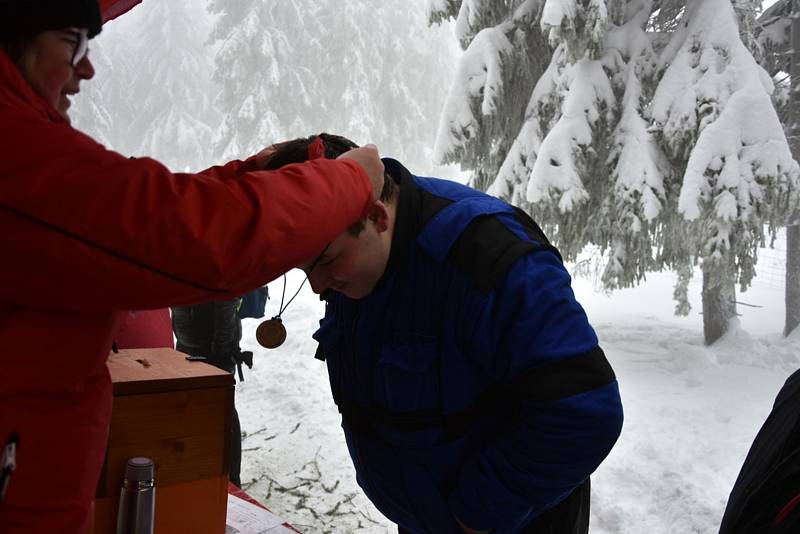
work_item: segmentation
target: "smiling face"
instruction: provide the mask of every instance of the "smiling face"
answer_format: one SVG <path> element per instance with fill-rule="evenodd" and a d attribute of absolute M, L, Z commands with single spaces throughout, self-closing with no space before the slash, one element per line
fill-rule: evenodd
<path fill-rule="evenodd" d="M 47 101 L 69 122 L 68 111 L 71 104 L 69 98 L 79 92 L 81 80 L 88 80 L 94 76 L 94 69 L 87 55 L 80 58 L 75 56 L 77 51 L 79 55 L 85 42 L 87 30 L 69 28 L 64 30 L 46 31 L 35 36 L 21 58 L 19 67 L 23 75 L 33 89 Z"/>
<path fill-rule="evenodd" d="M 332 241 L 317 259 L 303 263 L 299 267 L 306 272 L 314 292 L 319 294 L 328 289 L 341 293 L 352 299 L 362 299 L 370 294 L 386 269 L 390 251 L 393 226 L 393 208 L 377 200 L 365 222 L 365 227 L 357 236 L 345 231 Z"/>

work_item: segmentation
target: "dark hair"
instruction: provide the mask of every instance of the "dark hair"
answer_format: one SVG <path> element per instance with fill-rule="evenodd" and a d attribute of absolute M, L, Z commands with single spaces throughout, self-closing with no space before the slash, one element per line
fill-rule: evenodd
<path fill-rule="evenodd" d="M 274 170 L 289 164 L 296 163 L 301 163 L 308 160 L 308 150 L 311 143 L 319 136 L 323 141 L 325 152 L 325 158 L 330 159 L 335 159 L 340 155 L 359 146 L 345 137 L 324 133 L 321 134 L 292 140 L 276 144 L 276 150 L 266 161 L 264 165 L 264 170 Z"/>
<path fill-rule="evenodd" d="M 21 62 L 26 50 L 30 47 L 32 41 L 32 37 L 18 37 L 4 40 L 0 40 L 0 50 L 4 51 L 11 61 L 19 68 L 21 68 Z"/>
<path fill-rule="evenodd" d="M 359 147 L 354 142 L 342 136 L 324 133 L 303 138 L 299 138 L 281 143 L 276 145 L 276 151 L 267 158 L 263 165 L 263 170 L 275 170 L 289 164 L 305 162 L 309 160 L 309 147 L 318 137 L 322 139 L 324 147 L 324 155 L 326 159 L 334 159 L 348 151 Z M 383 201 L 389 200 L 394 191 L 394 181 L 388 173 L 384 173 L 384 184 L 379 198 Z M 347 231 L 353 235 L 358 235 L 366 227 L 363 220 L 348 227 Z"/>

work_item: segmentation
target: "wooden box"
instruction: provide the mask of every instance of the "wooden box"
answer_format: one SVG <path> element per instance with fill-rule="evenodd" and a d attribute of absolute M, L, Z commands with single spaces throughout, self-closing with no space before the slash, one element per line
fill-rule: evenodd
<path fill-rule="evenodd" d="M 230 442 L 234 388 L 234 379 L 229 373 L 204 363 L 187 361 L 184 354 L 168 349 L 136 349 L 112 354 L 108 362 L 113 384 L 113 411 L 105 463 L 97 491 L 94 534 L 111 534 L 115 532 L 119 495 L 126 462 L 131 457 L 144 456 L 155 460 L 155 534 L 187 533 L 200 534 L 220 534 L 225 532 Z"/>

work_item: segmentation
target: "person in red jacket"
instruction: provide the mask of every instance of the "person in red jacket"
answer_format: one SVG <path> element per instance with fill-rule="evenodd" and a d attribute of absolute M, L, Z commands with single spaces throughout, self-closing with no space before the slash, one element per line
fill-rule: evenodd
<path fill-rule="evenodd" d="M 259 171 L 259 156 L 190 174 L 173 173 L 152 158 L 131 159 L 107 149 L 69 125 L 70 101 L 94 72 L 88 54 L 88 40 L 101 31 L 100 13 L 95 0 L 0 0 L 0 282 L 0 453 L 4 458 L 0 467 L 0 533 L 85 533 L 91 524 L 92 503 L 104 457 L 111 412 L 111 383 L 105 362 L 118 329 L 130 310 L 154 309 L 234 297 L 261 286 L 312 254 L 361 217 L 373 199 L 372 186 L 382 180 L 384 170 L 375 147 L 352 151 L 339 160 L 321 159 L 268 172 Z"/>
<path fill-rule="evenodd" d="M 167 307 L 153 310 L 129 310 L 120 328 L 116 333 L 114 341 L 118 350 L 146 348 L 175 348 L 170 311 Z"/>

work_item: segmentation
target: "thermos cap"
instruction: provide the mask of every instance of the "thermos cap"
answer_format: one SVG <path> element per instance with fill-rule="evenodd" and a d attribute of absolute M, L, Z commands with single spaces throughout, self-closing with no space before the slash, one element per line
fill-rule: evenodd
<path fill-rule="evenodd" d="M 125 478 L 126 480 L 139 482 L 152 480 L 154 477 L 154 464 L 151 459 L 144 457 L 136 457 L 128 460 L 125 472 Z"/>

